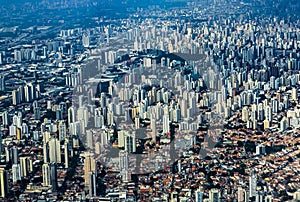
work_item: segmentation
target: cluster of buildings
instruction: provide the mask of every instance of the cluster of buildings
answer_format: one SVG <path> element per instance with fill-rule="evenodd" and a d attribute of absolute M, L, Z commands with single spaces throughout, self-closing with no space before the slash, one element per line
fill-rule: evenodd
<path fill-rule="evenodd" d="M 251 10 L 251 4 L 225 1 L 215 1 L 214 5 L 204 1 L 197 6 L 191 2 L 185 8 L 159 9 L 147 12 L 140 9 L 128 19 L 103 20 L 98 27 L 84 28 L 67 28 L 58 31 L 55 38 L 29 41 L 23 44 L 13 42 L 14 46 L 1 50 L 0 55 L 0 199 L 4 201 L 16 199 L 22 200 L 107 201 L 211 201 L 300 201 L 299 164 L 300 155 L 299 140 L 300 109 L 299 102 L 300 37 L 299 20 L 286 19 L 275 16 L 262 17 Z M 250 14 L 237 17 L 230 10 L 238 5 L 236 12 L 246 11 Z M 45 33 L 53 28 L 42 27 Z M 225 4 L 227 11 L 221 10 Z"/>

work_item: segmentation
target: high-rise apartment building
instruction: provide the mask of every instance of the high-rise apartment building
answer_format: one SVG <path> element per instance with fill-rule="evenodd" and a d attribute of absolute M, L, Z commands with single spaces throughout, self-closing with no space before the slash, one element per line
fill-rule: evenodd
<path fill-rule="evenodd" d="M 91 186 L 90 188 L 90 174 L 91 172 L 95 172 L 96 174 L 96 162 L 94 158 L 94 155 L 91 153 L 85 153 L 84 166 L 84 172 L 85 186 L 86 190 L 90 190 Z"/>

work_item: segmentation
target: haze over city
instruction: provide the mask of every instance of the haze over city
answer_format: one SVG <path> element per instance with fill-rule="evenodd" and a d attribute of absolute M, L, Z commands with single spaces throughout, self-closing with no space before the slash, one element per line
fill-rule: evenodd
<path fill-rule="evenodd" d="M 300 71 L 300 0 L 195 0 L 108 0 L 14 0 L 1 2 L 0 11 L 0 201 L 121 201 L 192 202 L 252 202 L 300 201 L 300 105 L 299 101 Z"/>

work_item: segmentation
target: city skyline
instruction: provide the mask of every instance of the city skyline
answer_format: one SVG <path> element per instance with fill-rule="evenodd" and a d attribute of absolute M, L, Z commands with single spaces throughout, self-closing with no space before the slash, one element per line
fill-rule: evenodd
<path fill-rule="evenodd" d="M 238 201 L 300 201 L 300 149 L 299 144 L 300 112 L 299 96 L 300 76 L 300 53 L 299 2 L 279 0 L 234 1 L 224 0 L 189 1 L 98 1 L 94 0 L 24 1 L 5 2 L 0 9 L 0 122 L 0 201 L 35 201 L 168 201 L 173 202 L 190 201 L 205 202 Z"/>

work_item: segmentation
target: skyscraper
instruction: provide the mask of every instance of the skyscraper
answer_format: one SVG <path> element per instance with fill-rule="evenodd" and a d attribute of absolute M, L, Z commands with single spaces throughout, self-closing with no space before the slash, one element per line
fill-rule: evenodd
<path fill-rule="evenodd" d="M 87 130 L 86 133 L 86 143 L 87 147 L 91 149 L 94 148 L 94 135 L 92 130 Z"/>
<path fill-rule="evenodd" d="M 104 29 L 104 30 L 106 37 L 106 43 L 109 44 L 110 40 L 110 34 L 111 30 L 110 26 L 106 26 Z"/>
<path fill-rule="evenodd" d="M 151 133 L 153 134 L 151 134 L 152 138 L 152 142 L 156 142 L 156 131 L 157 133 L 156 125 L 156 121 L 155 116 L 153 113 L 150 120 Z"/>
<path fill-rule="evenodd" d="M 244 198 L 245 199 L 244 193 L 244 189 L 240 186 L 238 188 L 238 194 L 237 192 L 238 196 L 238 202 L 245 202 Z"/>
<path fill-rule="evenodd" d="M 21 177 L 27 177 L 30 171 L 31 172 L 32 170 L 32 160 L 28 157 L 20 157 L 20 171 Z"/>
<path fill-rule="evenodd" d="M 48 144 L 49 144 L 49 153 L 50 163 L 61 163 L 61 154 L 60 143 L 58 139 L 57 138 L 54 138 L 50 139 L 50 140 Z"/>
<path fill-rule="evenodd" d="M 119 153 L 119 169 L 122 170 L 128 170 L 128 159 L 129 161 L 128 156 L 128 152 L 123 150 L 120 150 Z"/>
<path fill-rule="evenodd" d="M 125 136 L 125 150 L 129 152 L 129 153 L 133 153 L 136 152 L 136 135 L 134 132 L 133 134 L 129 134 Z"/>
<path fill-rule="evenodd" d="M 65 138 L 67 133 L 67 129 L 66 124 L 64 120 L 60 121 L 59 120 L 58 126 L 59 140 L 61 141 Z"/>
<path fill-rule="evenodd" d="M 90 185 L 90 172 L 95 172 L 96 174 L 96 162 L 92 153 L 85 153 L 84 166 L 84 172 L 85 186 L 86 190 L 89 190 L 91 188 Z"/>
<path fill-rule="evenodd" d="M 50 181 L 52 188 L 52 192 L 56 192 L 58 187 L 57 178 L 57 164 L 55 163 L 51 163 L 50 166 Z"/>
<path fill-rule="evenodd" d="M 195 191 L 195 202 L 202 202 L 203 201 L 203 197 L 204 193 L 201 187 L 199 187 L 199 189 Z"/>
<path fill-rule="evenodd" d="M 24 86 L 25 100 L 26 102 L 30 102 L 35 99 L 36 99 L 36 89 L 34 84 L 30 83 L 28 83 L 28 84 Z"/>
<path fill-rule="evenodd" d="M 44 158 L 44 163 L 49 163 L 49 148 L 48 143 L 44 142 L 43 145 L 43 158 L 44 156 L 43 160 Z"/>
<path fill-rule="evenodd" d="M 13 164 L 12 167 L 12 175 L 13 183 L 15 183 L 19 180 L 21 180 L 20 167 L 20 165 L 18 164 Z"/>
<path fill-rule="evenodd" d="M 20 111 L 17 116 L 16 113 L 13 117 L 13 125 L 18 126 L 16 127 L 21 128 L 22 122 L 22 114 Z"/>
<path fill-rule="evenodd" d="M 6 90 L 5 81 L 5 76 L 4 75 L 0 75 L 0 91 L 5 91 Z"/>
<path fill-rule="evenodd" d="M 252 197 L 257 195 L 257 190 L 256 192 L 257 184 L 257 178 L 255 174 L 252 174 L 249 179 L 249 197 Z"/>
<path fill-rule="evenodd" d="M 50 186 L 50 168 L 48 163 L 44 163 L 42 167 L 43 182 L 43 186 Z"/>
<path fill-rule="evenodd" d="M 244 108 L 243 106 L 242 113 L 242 121 L 247 122 L 249 119 L 249 113 L 248 108 L 246 105 Z"/>
<path fill-rule="evenodd" d="M 68 123 L 70 126 L 70 123 L 74 123 L 75 121 L 75 111 L 74 107 L 70 107 L 68 110 Z"/>
<path fill-rule="evenodd" d="M 4 168 L 0 168 L 0 196 L 1 198 L 5 198 L 7 196 L 8 192 L 8 179 L 7 172 Z"/>
<path fill-rule="evenodd" d="M 165 105 L 163 108 L 163 132 L 166 133 L 170 132 L 170 113 L 169 115 L 171 108 L 168 107 L 168 105 Z"/>
<path fill-rule="evenodd" d="M 40 120 L 41 116 L 40 115 L 40 107 L 38 107 L 34 109 L 34 116 L 35 120 Z"/>
<path fill-rule="evenodd" d="M 131 176 L 129 172 L 129 163 L 128 152 L 123 150 L 120 150 L 119 153 L 119 164 L 120 174 L 122 178 L 123 181 L 127 181 L 131 179 Z"/>
<path fill-rule="evenodd" d="M 97 195 L 96 190 L 96 173 L 94 172 L 89 172 L 89 193 L 90 197 L 93 197 Z"/>
<path fill-rule="evenodd" d="M 95 127 L 97 128 L 101 128 L 104 124 L 104 118 L 102 114 L 101 115 L 101 111 L 100 108 L 96 108 L 95 111 L 94 119 Z"/>
<path fill-rule="evenodd" d="M 88 109 L 85 107 L 80 107 L 77 111 L 77 120 L 80 121 L 84 121 L 84 125 L 86 128 L 88 124 L 89 116 Z"/>
<path fill-rule="evenodd" d="M 85 48 L 88 48 L 90 45 L 90 35 L 88 33 L 84 33 L 82 37 L 82 43 Z"/>
<path fill-rule="evenodd" d="M 187 101 L 184 99 L 182 99 L 180 105 L 181 117 L 186 118 L 187 116 Z"/>
<path fill-rule="evenodd" d="M 5 111 L 2 113 L 2 122 L 3 126 L 7 126 L 9 124 L 8 113 L 9 112 Z"/>
<path fill-rule="evenodd" d="M 13 164 L 18 164 L 19 160 L 18 152 L 18 148 L 15 146 L 14 145 L 11 149 L 11 159 Z"/>
<path fill-rule="evenodd" d="M 19 91 L 15 90 L 13 90 L 12 93 L 12 101 L 13 105 L 16 105 L 20 103 L 20 95 Z"/>
<path fill-rule="evenodd" d="M 220 195 L 220 191 L 217 189 L 211 189 L 209 192 L 209 201 L 212 202 L 220 202 L 221 200 L 220 201 L 221 196 Z"/>
<path fill-rule="evenodd" d="M 69 141 L 66 137 L 64 145 L 64 156 L 65 164 L 65 168 L 68 168 L 69 166 Z"/>
<path fill-rule="evenodd" d="M 163 133 L 169 133 L 170 131 L 169 115 L 170 114 L 164 114 L 163 117 Z"/>

